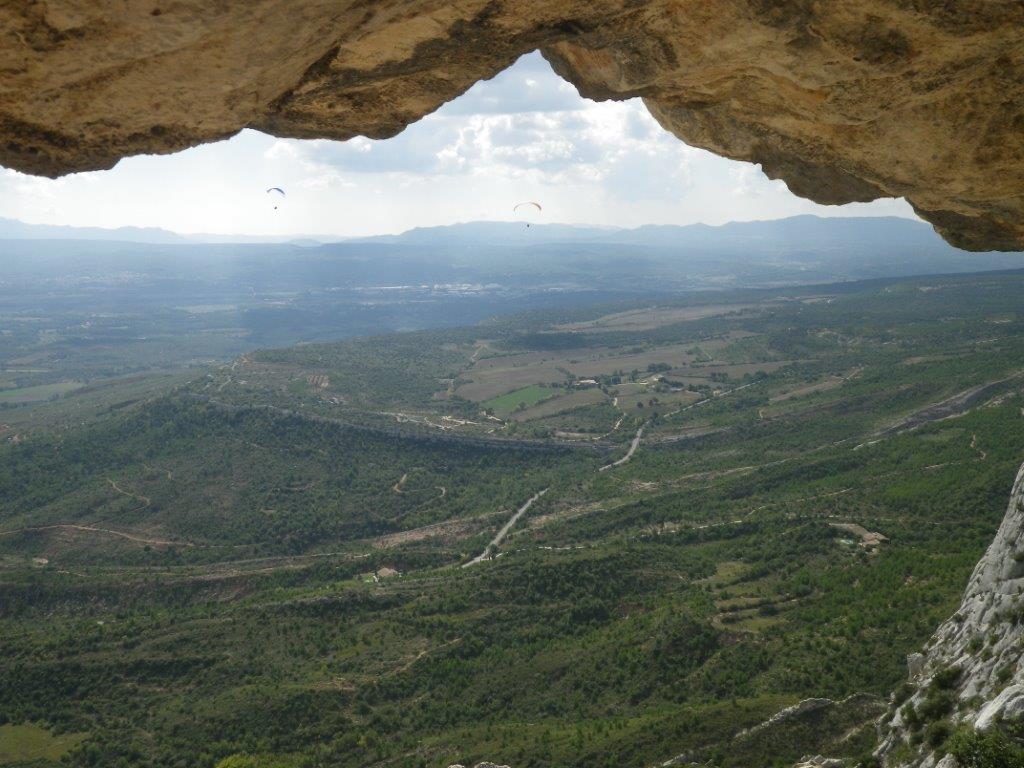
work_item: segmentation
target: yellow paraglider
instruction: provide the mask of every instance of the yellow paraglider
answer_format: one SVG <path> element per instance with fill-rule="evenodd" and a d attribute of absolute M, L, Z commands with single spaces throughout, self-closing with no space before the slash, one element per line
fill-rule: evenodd
<path fill-rule="evenodd" d="M 515 213 L 521 208 L 525 207 L 528 209 L 531 207 L 535 208 L 539 213 L 543 210 L 541 205 L 537 202 L 533 201 L 525 201 L 516 204 L 513 208 L 513 213 Z M 525 225 L 529 228 L 531 225 L 528 220 Z"/>

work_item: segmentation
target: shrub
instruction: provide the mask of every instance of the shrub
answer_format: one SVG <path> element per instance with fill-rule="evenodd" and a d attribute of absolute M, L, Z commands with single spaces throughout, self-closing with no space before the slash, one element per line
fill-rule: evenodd
<path fill-rule="evenodd" d="M 952 735 L 947 744 L 948 752 L 954 756 L 960 768 L 1024 768 L 1024 750 L 1010 741 L 1004 733 L 995 729 L 983 732 L 977 732 L 969 728 L 962 728 Z"/>
<path fill-rule="evenodd" d="M 922 720 L 927 722 L 937 720 L 945 716 L 953 709 L 954 703 L 954 697 L 948 691 L 934 691 L 918 706 L 918 713 Z"/>
<path fill-rule="evenodd" d="M 915 730 L 921 725 L 921 721 L 919 715 L 912 702 L 909 702 L 901 708 L 901 716 L 902 720 L 911 730 Z"/>
<path fill-rule="evenodd" d="M 924 739 L 927 744 L 934 749 L 938 749 L 942 747 L 949 738 L 952 732 L 951 724 L 948 721 L 944 720 L 932 723 L 925 729 Z"/>
<path fill-rule="evenodd" d="M 893 700 L 896 705 L 900 705 L 908 699 L 914 693 L 914 687 L 909 682 L 905 681 L 895 689 L 893 696 Z"/>
<path fill-rule="evenodd" d="M 943 690 L 949 690 L 954 688 L 961 675 L 961 669 L 955 666 L 951 666 L 937 672 L 933 677 L 932 684 L 935 688 Z"/>
<path fill-rule="evenodd" d="M 855 760 L 853 764 L 854 768 L 881 768 L 881 761 L 870 752 L 866 752 Z"/>

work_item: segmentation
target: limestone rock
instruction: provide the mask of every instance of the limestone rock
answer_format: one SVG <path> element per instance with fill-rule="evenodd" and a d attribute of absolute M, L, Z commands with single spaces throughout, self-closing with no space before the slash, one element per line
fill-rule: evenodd
<path fill-rule="evenodd" d="M 915 652 L 908 655 L 907 660 L 908 674 L 910 680 L 917 680 L 920 676 L 924 669 L 925 658 L 923 654 Z"/>
<path fill-rule="evenodd" d="M 1024 685 L 1017 684 L 1007 687 L 981 709 L 975 720 L 974 725 L 977 730 L 985 730 L 991 727 L 999 719 L 1019 720 L 1024 710 Z"/>
<path fill-rule="evenodd" d="M 847 763 L 847 761 L 839 758 L 829 758 L 818 755 L 813 756 L 804 756 L 801 761 L 794 766 L 794 768 L 843 768 Z"/>
<path fill-rule="evenodd" d="M 203 0 L 32 0 L 0 5 L 0 164 L 46 176 L 110 167 L 121 157 L 144 152 L 163 153 L 230 136 L 246 126 L 289 137 L 389 137 L 531 50 L 540 49 L 560 74 L 591 99 L 642 98 L 660 123 L 684 141 L 729 157 L 761 163 L 768 176 L 784 179 L 795 193 L 827 204 L 903 195 L 951 242 L 972 249 L 1024 248 L 1024 5 L 1017 0 L 961 0 L 934 4 L 920 0 L 854 0 L 837 4 L 815 0 L 461 0 L 252 0 L 233 4 Z"/>

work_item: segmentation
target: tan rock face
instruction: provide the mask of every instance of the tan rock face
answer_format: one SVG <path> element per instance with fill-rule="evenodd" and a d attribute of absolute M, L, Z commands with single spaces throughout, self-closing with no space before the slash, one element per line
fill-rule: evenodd
<path fill-rule="evenodd" d="M 970 249 L 1024 249 L 1024 2 L 1006 0 L 456 0 L 18 0 L 0 4 L 0 163 L 26 172 L 54 176 L 80 170 L 107 168 L 128 154 L 171 152 L 251 127 L 284 137 L 388 137 L 538 47 L 561 74 L 592 99 L 643 97 L 660 124 L 686 142 L 734 158 L 760 162 L 769 176 L 782 179 L 798 194 L 828 204 L 902 195 L 951 242 Z"/>

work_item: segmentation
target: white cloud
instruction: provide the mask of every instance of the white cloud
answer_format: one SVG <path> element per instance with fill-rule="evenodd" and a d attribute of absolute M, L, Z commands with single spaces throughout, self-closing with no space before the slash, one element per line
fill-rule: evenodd
<path fill-rule="evenodd" d="M 290 161 L 294 160 L 300 156 L 300 149 L 293 140 L 286 140 L 283 139 L 274 141 L 272 145 L 263 153 L 264 158 L 271 160 L 283 160 Z"/>

